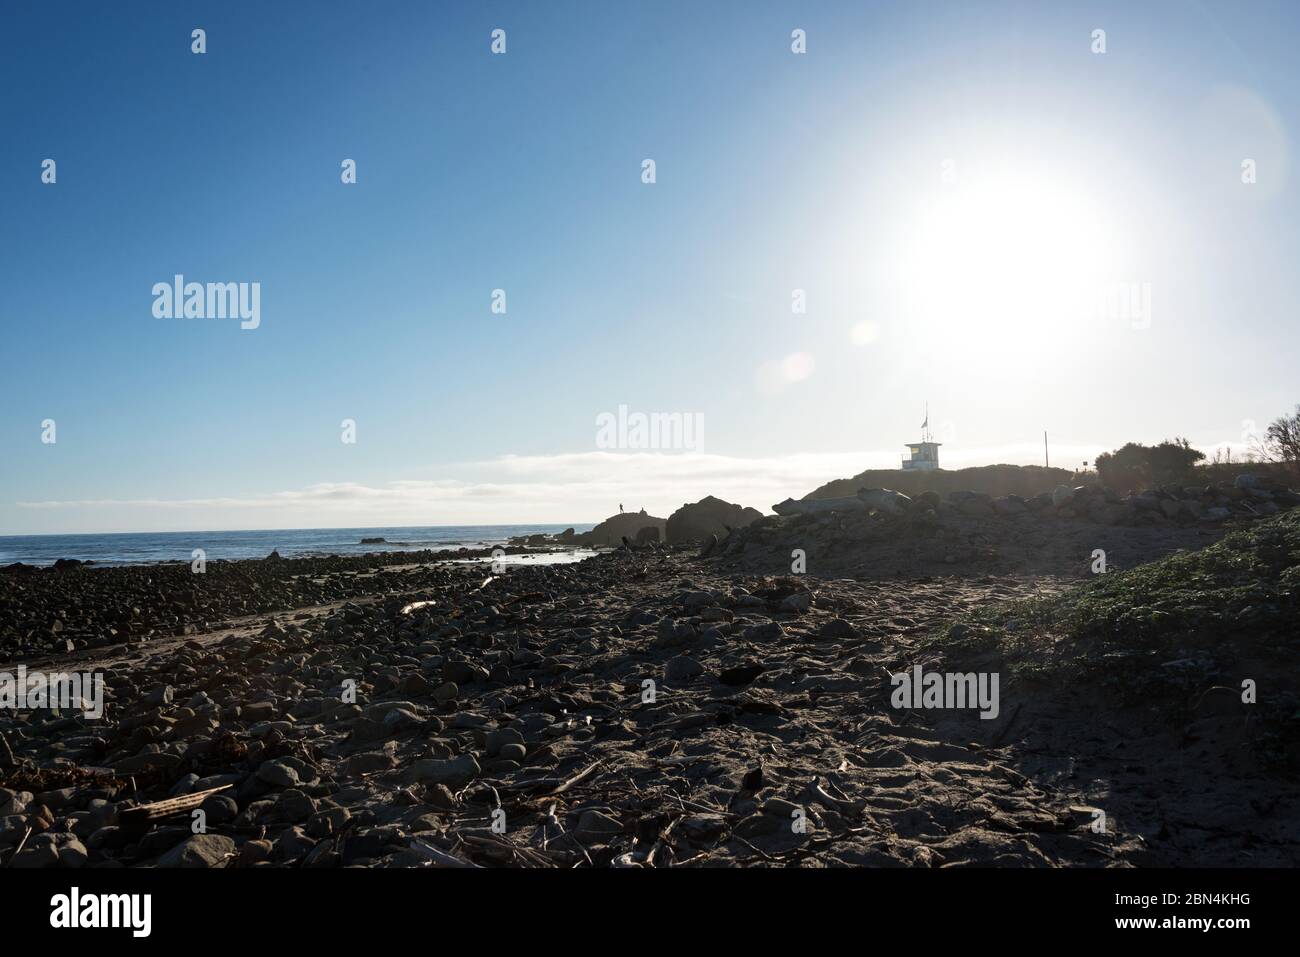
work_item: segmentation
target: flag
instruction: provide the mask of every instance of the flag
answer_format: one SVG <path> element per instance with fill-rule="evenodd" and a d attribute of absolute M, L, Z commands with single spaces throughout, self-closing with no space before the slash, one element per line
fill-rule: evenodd
<path fill-rule="evenodd" d="M 925 420 L 922 424 L 921 428 L 928 428 L 928 412 L 925 419 Z"/>

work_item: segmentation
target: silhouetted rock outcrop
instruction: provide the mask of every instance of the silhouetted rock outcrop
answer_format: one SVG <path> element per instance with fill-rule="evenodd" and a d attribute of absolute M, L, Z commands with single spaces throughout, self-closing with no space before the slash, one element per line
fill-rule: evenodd
<path fill-rule="evenodd" d="M 1300 492 L 1252 473 L 1236 480 L 1195 486 L 1169 485 L 1125 496 L 1098 485 L 1059 486 L 1028 498 L 1012 494 L 997 497 L 975 490 L 956 490 L 943 497 L 931 490 L 910 497 L 888 489 L 861 489 L 856 495 L 785 501 L 772 506 L 775 512 L 726 537 L 709 538 L 700 555 L 737 567 L 775 572 L 799 559 L 815 575 L 864 577 L 922 575 L 977 567 L 983 572 L 1098 573 L 1093 566 L 1101 553 L 1117 568 L 1158 558 L 1178 548 L 1198 548 L 1220 537 L 1228 527 L 1300 506 Z"/>
<path fill-rule="evenodd" d="M 577 537 L 577 544 L 585 546 L 619 546 L 624 536 L 636 542 L 641 529 L 648 527 L 654 527 L 662 532 L 666 524 L 665 519 L 652 516 L 642 510 L 635 513 L 621 513 L 614 515 L 597 525 L 592 530 Z"/>
<path fill-rule="evenodd" d="M 667 521 L 666 528 L 667 540 L 669 544 L 707 541 L 713 534 L 724 538 L 730 530 L 746 526 L 763 517 L 762 513 L 755 509 L 727 502 L 712 496 L 707 496 L 698 502 L 684 505 L 673 513 Z"/>
<path fill-rule="evenodd" d="M 658 525 L 648 525 L 640 528 L 637 533 L 634 540 L 636 544 L 660 543 L 663 539 L 663 531 Z"/>
<path fill-rule="evenodd" d="M 1037 466 L 994 465 L 951 470 L 941 469 L 930 471 L 868 470 L 852 478 L 836 480 L 825 484 L 804 496 L 804 500 L 855 496 L 859 489 L 881 487 L 898 491 L 914 498 L 925 491 L 933 491 L 943 495 L 956 491 L 976 491 L 992 496 L 1018 495 L 1027 498 L 1052 489 L 1059 485 L 1077 481 L 1077 475 L 1066 469 Z"/>

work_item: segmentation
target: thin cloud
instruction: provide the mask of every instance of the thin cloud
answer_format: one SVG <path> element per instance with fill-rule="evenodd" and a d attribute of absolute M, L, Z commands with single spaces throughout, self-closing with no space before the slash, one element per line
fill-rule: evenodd
<path fill-rule="evenodd" d="M 883 451 L 747 457 L 700 453 L 598 451 L 537 456 L 507 455 L 491 460 L 459 463 L 439 468 L 444 477 L 424 480 L 403 479 L 381 484 L 333 482 L 246 496 L 22 501 L 17 508 L 40 513 L 62 529 L 95 530 L 126 528 L 157 531 L 190 528 L 229 529 L 267 527 L 597 522 L 623 507 L 663 515 L 710 494 L 769 512 L 772 504 L 788 497 L 798 497 L 831 480 L 850 477 L 868 468 L 891 469 L 899 466 L 900 452 Z M 1041 461 L 1041 448 L 1028 444 L 952 452 L 944 457 L 946 467 L 996 463 L 1031 464 Z M 1079 446 L 1052 446 L 1053 459 L 1062 465 L 1091 460 L 1098 450 Z"/>

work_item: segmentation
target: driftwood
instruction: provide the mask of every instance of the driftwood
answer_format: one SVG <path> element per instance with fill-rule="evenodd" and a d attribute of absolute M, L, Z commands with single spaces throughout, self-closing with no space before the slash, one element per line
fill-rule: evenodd
<path fill-rule="evenodd" d="M 480 869 L 479 865 L 443 851 L 424 841 L 417 838 L 411 838 L 408 843 L 408 848 L 430 862 L 432 866 L 442 868 Z"/>
<path fill-rule="evenodd" d="M 13 861 L 21 853 L 30 837 L 33 832 L 33 828 L 27 827 L 22 839 L 20 841 L 10 856 L 6 866 L 11 866 Z"/>
<path fill-rule="evenodd" d="M 424 601 L 418 601 L 407 604 L 400 609 L 399 615 L 406 616 L 423 609 L 438 605 L 436 600 L 426 600 Z"/>
<path fill-rule="evenodd" d="M 565 778 L 555 776 L 514 783 L 509 789 L 513 791 L 522 791 L 534 796 L 539 795 L 553 796 L 562 794 L 587 777 L 600 766 L 600 762 L 594 762 L 583 770 Z"/>
<path fill-rule="evenodd" d="M 125 832 L 133 834 L 143 833 L 154 822 L 196 809 L 210 796 L 233 787 L 228 784 L 191 794 L 124 810 L 119 814 L 119 824 Z"/>

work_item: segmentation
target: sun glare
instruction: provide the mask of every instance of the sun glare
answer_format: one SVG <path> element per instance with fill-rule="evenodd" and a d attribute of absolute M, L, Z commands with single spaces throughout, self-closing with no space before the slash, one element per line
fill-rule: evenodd
<path fill-rule="evenodd" d="M 1038 177 L 1004 175 L 964 185 L 955 185 L 929 195 L 909 220 L 906 238 L 900 245 L 897 274 L 900 318 L 920 347 L 933 357 L 966 363 L 979 362 L 992 372 L 1008 371 L 1031 356 L 1055 352 L 1064 346 L 1108 285 L 1117 281 L 1121 239 L 1112 216 L 1087 194 L 1062 187 Z"/>

